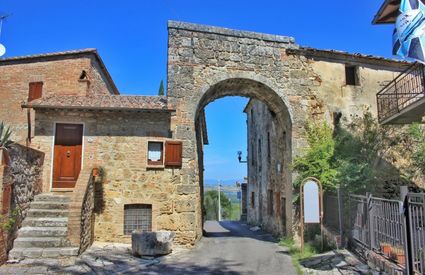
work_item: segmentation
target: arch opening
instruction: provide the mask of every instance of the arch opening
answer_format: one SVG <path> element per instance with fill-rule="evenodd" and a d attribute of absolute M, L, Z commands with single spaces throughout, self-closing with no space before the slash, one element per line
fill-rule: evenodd
<path fill-rule="evenodd" d="M 269 231 L 277 235 L 291 235 L 292 229 L 292 174 L 290 168 L 290 164 L 292 160 L 292 122 L 289 109 L 278 92 L 263 83 L 255 80 L 240 78 L 230 78 L 219 82 L 209 87 L 203 94 L 198 104 L 195 114 L 195 124 L 197 147 L 198 174 L 200 186 L 200 202 L 202 211 L 200 219 L 203 225 L 205 221 L 204 192 L 204 163 L 205 121 L 205 108 L 209 103 L 222 98 L 232 96 L 246 97 L 250 99 L 244 111 L 247 119 L 247 137 L 241 137 L 247 144 L 247 161 L 246 166 L 247 186 L 244 203 L 247 211 L 246 220 L 249 224 L 260 225 Z M 235 161 L 237 156 L 235 150 Z"/>

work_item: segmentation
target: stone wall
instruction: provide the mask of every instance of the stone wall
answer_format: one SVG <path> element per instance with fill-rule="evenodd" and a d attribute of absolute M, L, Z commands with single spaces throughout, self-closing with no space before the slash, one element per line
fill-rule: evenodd
<path fill-rule="evenodd" d="M 193 186 L 179 184 L 189 176 L 183 173 L 183 169 L 173 168 L 151 168 L 147 166 L 147 151 L 148 141 L 164 141 L 170 139 L 170 114 L 163 112 L 156 113 L 142 112 L 79 111 L 43 110 L 36 110 L 36 136 L 31 145 L 47 153 L 44 168 L 43 191 L 48 192 L 51 186 L 52 152 L 54 137 L 54 123 L 84 123 L 83 152 L 83 169 L 97 167 L 102 167 L 105 172 L 105 180 L 100 186 L 96 186 L 96 205 L 101 201 L 102 207 L 96 207 L 94 231 L 95 240 L 101 241 L 130 242 L 130 235 L 123 235 L 124 221 L 124 204 L 151 204 L 153 213 L 152 230 L 169 230 L 176 231 L 176 242 L 186 244 L 193 238 L 190 233 L 195 226 L 194 204 L 196 193 Z"/>
<path fill-rule="evenodd" d="M 10 230 L 7 232 L 0 228 L 0 234 L 3 234 L 0 238 L 0 255 L 2 250 L 7 252 L 12 248 L 13 242 L 17 235 L 17 231 L 26 215 L 31 202 L 36 194 L 41 193 L 41 187 L 42 169 L 44 158 L 44 153 L 18 144 L 13 144 L 8 150 L 8 152 L 10 159 L 8 166 L 0 166 L 0 182 L 2 187 L 12 184 L 10 206 L 6 206 L 8 209 L 0 209 L 4 220 L 11 218 L 15 220 Z M 1 200 L 5 199 L 1 191 L 0 194 Z M 1 206 L 3 206 L 3 201 L 1 201 Z M 2 249 L 2 243 L 4 243 L 4 247 Z M 3 191 L 3 187 L 0 190 Z"/>
<path fill-rule="evenodd" d="M 77 54 L 69 56 L 50 57 L 35 59 L 0 60 L 0 103 L 0 121 L 4 121 L 12 130 L 12 139 L 18 143 L 25 144 L 27 136 L 27 110 L 21 108 L 21 103 L 28 101 L 29 85 L 30 82 L 43 82 L 43 97 L 51 95 L 72 95 L 113 94 L 112 84 L 106 80 L 105 74 L 101 69 L 93 54 L 85 54 Z M 84 69 L 87 72 L 90 82 L 78 80 Z M 32 125 L 34 125 L 34 114 L 31 110 Z"/>
<path fill-rule="evenodd" d="M 177 109 L 176 114 L 172 117 L 171 126 L 174 138 L 181 139 L 188 149 L 184 152 L 184 163 L 182 171 L 194 174 L 181 183 L 192 187 L 193 192 L 198 192 L 198 188 L 202 183 L 202 163 L 199 158 L 203 157 L 200 139 L 199 115 L 208 103 L 225 96 L 246 96 L 263 102 L 276 117 L 276 133 L 282 133 L 287 126 L 284 143 L 287 149 L 282 163 L 291 163 L 294 156 L 302 154 L 307 145 L 304 126 L 308 120 L 327 121 L 332 125 L 334 112 L 341 112 L 344 117 L 348 119 L 353 115 L 359 114 L 367 107 L 374 108 L 375 95 L 384 84 L 405 68 L 406 64 L 399 62 L 369 56 L 348 54 L 335 51 L 322 51 L 300 47 L 289 37 L 263 34 L 177 22 L 169 22 L 168 53 L 168 92 L 169 100 Z M 286 228 L 287 234 L 292 234 L 293 230 L 292 225 L 298 222 L 292 211 L 292 178 L 296 176 L 289 169 L 289 164 L 281 168 L 285 177 L 277 180 L 283 187 L 285 194 L 280 195 L 286 199 L 285 212 L 286 218 Z M 352 88 L 345 83 L 345 65 L 358 66 L 360 85 Z M 201 218 L 201 202 L 196 198 L 194 215 Z M 202 220 L 198 219 L 194 228 L 197 237 L 201 235 Z M 200 197 L 200 193 L 191 193 L 196 197 Z"/>
<path fill-rule="evenodd" d="M 292 219 L 286 217 L 286 192 L 288 187 L 284 184 L 287 180 L 290 171 L 286 167 L 289 156 L 287 147 L 284 142 L 287 129 L 277 128 L 276 118 L 265 103 L 254 99 L 250 101 L 245 109 L 247 116 L 247 128 L 248 138 L 247 142 L 248 154 L 248 196 L 249 198 L 247 207 L 248 211 L 248 222 L 251 224 L 261 225 L 264 229 L 277 235 L 286 235 L 286 221 Z"/>

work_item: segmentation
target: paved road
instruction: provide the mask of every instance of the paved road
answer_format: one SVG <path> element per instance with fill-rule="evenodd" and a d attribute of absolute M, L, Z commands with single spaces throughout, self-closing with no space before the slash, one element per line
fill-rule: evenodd
<path fill-rule="evenodd" d="M 193 250 L 176 256 L 163 259 L 161 263 L 148 267 L 145 274 L 262 274 L 266 275 L 281 274 L 296 274 L 290 258 L 285 252 L 283 248 L 278 246 L 275 241 L 270 235 L 260 231 L 254 232 L 250 231 L 249 227 L 238 222 L 228 221 L 224 221 L 219 223 L 215 221 L 207 221 L 204 228 L 207 234 Z"/>

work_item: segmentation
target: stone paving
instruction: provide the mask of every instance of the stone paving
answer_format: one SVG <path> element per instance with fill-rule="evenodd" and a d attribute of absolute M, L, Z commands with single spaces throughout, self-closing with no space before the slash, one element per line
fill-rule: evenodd
<path fill-rule="evenodd" d="M 124 244 L 98 243 L 97 242 L 79 257 L 75 257 L 63 259 L 29 259 L 14 263 L 9 263 L 0 267 L 0 274 L 89 274 L 130 274 L 139 273 L 148 266 L 159 263 L 160 259 L 152 257 L 148 258 L 139 258 L 131 255 L 131 246 Z M 181 249 L 177 248 L 175 254 L 178 254 Z"/>
<path fill-rule="evenodd" d="M 351 253 L 346 250 L 336 250 L 325 253 L 317 255 L 302 261 L 301 264 L 302 270 L 304 274 L 325 275 L 332 275 L 341 274 L 345 275 L 352 274 L 376 274 L 370 268 Z"/>

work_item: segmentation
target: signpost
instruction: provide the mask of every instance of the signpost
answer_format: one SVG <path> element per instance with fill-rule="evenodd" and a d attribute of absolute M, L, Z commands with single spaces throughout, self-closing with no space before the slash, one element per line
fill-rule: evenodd
<path fill-rule="evenodd" d="M 304 248 L 304 230 L 305 224 L 320 224 L 322 246 L 323 248 L 323 193 L 322 186 L 319 180 L 312 177 L 307 177 L 302 183 L 300 187 L 300 198 L 301 208 L 300 206 L 301 214 L 301 252 Z"/>

